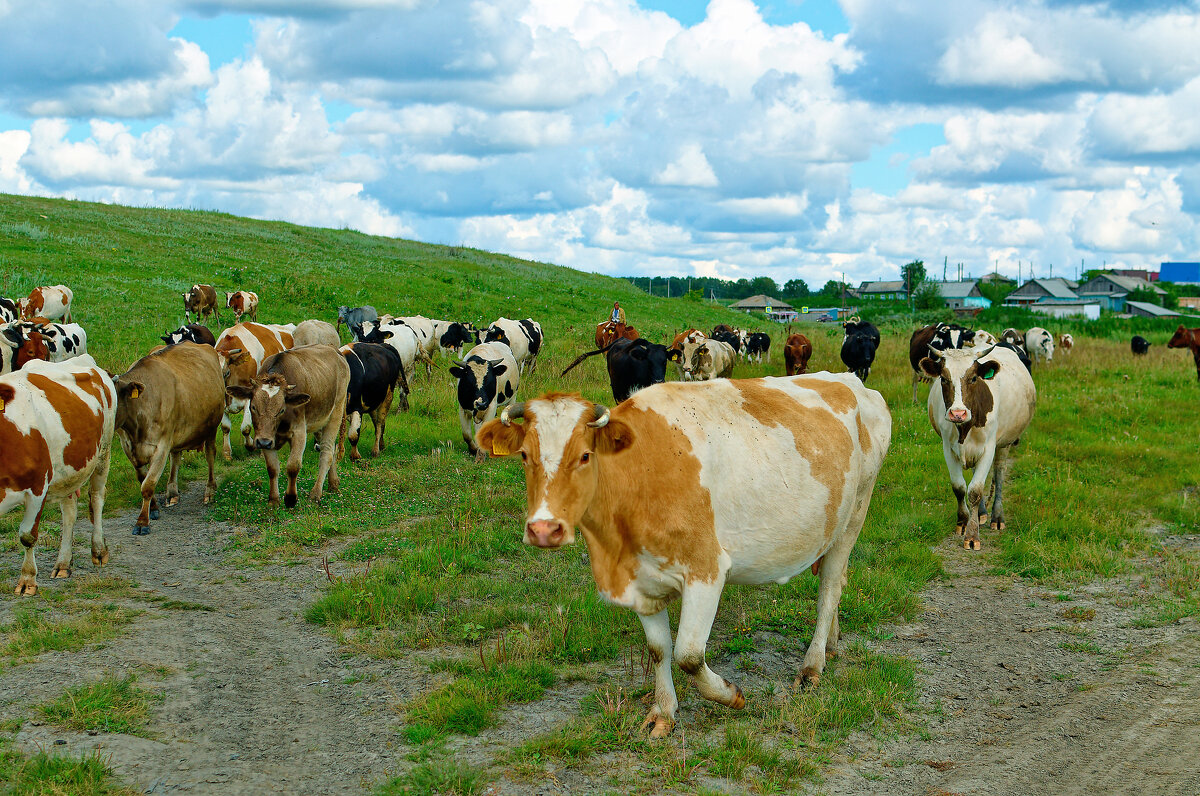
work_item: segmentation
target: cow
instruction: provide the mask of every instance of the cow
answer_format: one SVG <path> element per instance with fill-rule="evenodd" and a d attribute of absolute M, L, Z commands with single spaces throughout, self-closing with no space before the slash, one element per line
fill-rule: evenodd
<path fill-rule="evenodd" d="M 974 337 L 971 331 L 955 324 L 935 323 L 915 330 L 910 339 L 910 362 L 913 372 L 913 403 L 918 403 L 918 385 L 922 382 L 928 383 L 932 380 L 920 367 L 921 360 L 928 356 L 931 348 L 940 351 L 952 349 L 960 349 L 973 342 Z"/>
<path fill-rule="evenodd" d="M 24 342 L 24 338 L 17 323 L 9 323 L 0 325 L 0 375 L 6 374 L 19 369 L 16 363 L 17 352 Z"/>
<path fill-rule="evenodd" d="M 310 495 L 312 502 L 320 501 L 327 476 L 330 492 L 337 492 L 339 484 L 336 457 L 338 441 L 344 426 L 350 378 L 350 366 L 339 350 L 328 345 L 310 345 L 281 352 L 268 357 L 249 386 L 227 387 L 229 397 L 248 402 L 254 431 L 254 445 L 264 454 L 269 480 L 268 503 L 276 507 L 279 502 L 279 450 L 286 444 L 291 446 L 286 468 L 288 481 L 283 504 L 292 509 L 297 503 L 296 481 L 302 466 L 304 450 L 310 434 L 315 436 L 320 451 L 316 481 Z"/>
<path fill-rule="evenodd" d="M 457 355 L 461 354 L 463 346 L 469 343 L 474 346 L 480 342 L 480 332 L 470 323 L 444 321 L 434 319 L 433 323 L 439 349 Z"/>
<path fill-rule="evenodd" d="M 735 328 L 735 333 L 737 336 L 739 345 L 735 349 L 741 357 L 745 359 L 749 358 L 748 347 L 750 333 L 743 329 Z"/>
<path fill-rule="evenodd" d="M 605 349 L 617 339 L 637 340 L 640 336 L 634 326 L 606 321 L 596 326 L 595 341 L 596 349 Z"/>
<path fill-rule="evenodd" d="M 355 339 L 360 340 L 359 330 L 364 322 L 377 322 L 379 317 L 376 310 L 373 306 L 367 305 L 351 308 L 343 305 L 337 308 L 337 329 L 345 323 Z"/>
<path fill-rule="evenodd" d="M 405 389 L 399 397 L 400 408 L 405 411 L 409 410 L 408 389 L 415 375 L 416 362 L 423 356 L 420 341 L 414 329 L 407 324 L 385 319 L 378 321 L 365 321 L 360 327 L 361 341 L 387 345 L 397 352 L 401 359 L 404 372 Z"/>
<path fill-rule="evenodd" d="M 1009 327 L 1003 330 L 1000 336 L 1000 341 L 1016 344 L 1024 348 L 1026 337 L 1025 333 L 1017 329 Z"/>
<path fill-rule="evenodd" d="M 507 406 L 513 399 L 519 387 L 521 374 L 515 357 L 507 345 L 497 342 L 485 342 L 472 348 L 463 360 L 455 361 L 449 371 L 457 380 L 457 400 L 461 431 L 470 453 L 480 462 L 489 455 L 476 444 L 476 433 L 482 425 L 494 419 L 499 408 Z"/>
<path fill-rule="evenodd" d="M 160 337 L 166 345 L 172 345 L 182 342 L 191 342 L 215 347 L 216 339 L 209 328 L 200 324 L 189 324 L 180 327 L 174 331 Z"/>
<path fill-rule="evenodd" d="M 784 350 L 784 357 L 786 372 L 788 376 L 804 374 L 807 369 L 808 362 L 812 354 L 812 346 L 807 337 L 798 333 L 792 333 L 786 340 Z"/>
<path fill-rule="evenodd" d="M 1032 327 L 1026 332 L 1024 341 L 1027 354 L 1033 359 L 1039 362 L 1043 359 L 1050 362 L 1053 358 L 1054 348 L 1054 337 L 1049 331 L 1040 327 Z"/>
<path fill-rule="evenodd" d="M 967 345 L 976 347 L 980 347 L 986 345 L 994 345 L 999 342 L 995 336 L 984 330 L 976 330 Z"/>
<path fill-rule="evenodd" d="M 290 333 L 252 322 L 243 322 L 223 331 L 217 340 L 215 348 L 220 358 L 226 387 L 249 385 L 267 358 L 293 346 L 293 339 Z M 232 460 L 232 450 L 230 440 L 232 415 L 243 412 L 241 432 L 246 450 L 255 450 L 252 440 L 252 423 L 244 401 L 232 397 L 226 392 L 226 411 L 221 426 L 224 435 L 222 452 L 226 461 Z"/>
<path fill-rule="evenodd" d="M 1189 329 L 1180 324 L 1167 344 L 1167 348 L 1187 348 L 1191 350 L 1197 369 L 1197 377 L 1200 381 L 1200 329 Z M 1144 349 L 1140 352 L 1135 348 L 1133 353 L 1143 353 L 1150 346 L 1147 341 Z M 1141 338 L 1134 337 L 1135 341 Z"/>
<path fill-rule="evenodd" d="M 1065 354 L 1070 354 L 1073 347 L 1073 336 L 1068 333 L 1061 333 L 1058 338 L 1058 346 Z"/>
<path fill-rule="evenodd" d="M 18 533 L 25 555 L 14 594 L 32 596 L 38 592 L 35 550 L 46 502 L 59 504 L 62 517 L 60 549 L 51 578 L 66 578 L 71 576 L 73 536 L 78 509 L 78 496 L 86 484 L 89 497 L 89 516 L 92 522 L 91 555 L 93 565 L 107 564 L 109 556 L 103 533 L 103 510 L 118 395 L 108 374 L 85 354 L 63 363 L 33 362 L 21 370 L 0 378 L 0 516 L 19 506 L 24 510 Z"/>
<path fill-rule="evenodd" d="M 734 327 L 732 327 L 727 324 L 722 323 L 715 326 L 709 336 L 715 338 L 718 334 L 723 332 L 736 335 L 736 331 Z"/>
<path fill-rule="evenodd" d="M 233 311 L 235 323 L 239 323 L 244 319 L 251 321 L 256 321 L 259 298 L 256 292 L 242 290 L 232 292 L 226 292 L 226 307 Z"/>
<path fill-rule="evenodd" d="M 820 577 L 815 631 L 796 681 L 806 687 L 816 686 L 839 638 L 837 611 L 849 557 L 865 519 L 874 485 L 891 440 L 891 419 L 884 399 L 852 376 L 822 373 L 802 376 L 655 385 L 641 390 L 611 410 L 574 395 L 553 394 L 512 406 L 478 431 L 478 446 L 496 456 L 520 454 L 526 472 L 527 502 L 524 543 L 546 549 L 574 543 L 576 525 L 583 532 L 596 585 L 603 598 L 639 613 L 655 670 L 655 701 L 644 722 L 653 738 L 672 731 L 678 705 L 672 680 L 672 658 L 693 680 L 701 696 L 739 710 L 746 704 L 739 688 L 707 668 L 704 653 L 724 585 L 782 583 L 810 569 Z M 667 606 L 678 596 L 682 605 L 673 657 Z M 743 506 L 757 506 L 753 522 L 747 523 Z"/>
<path fill-rule="evenodd" d="M 743 348 L 742 341 L 737 332 L 726 332 L 722 330 L 717 332 L 708 339 L 722 342 L 728 345 L 732 348 L 736 355 L 741 354 Z"/>
<path fill-rule="evenodd" d="M 1029 373 L 1032 374 L 1032 361 L 1022 347 L 1013 343 L 1003 341 L 996 343 L 997 347 L 1006 349 L 1012 351 L 1018 358 Z"/>
<path fill-rule="evenodd" d="M 26 342 L 30 344 L 26 349 L 27 353 L 23 359 L 19 352 L 17 366 L 19 367 L 31 359 L 40 359 L 53 362 L 61 362 L 87 353 L 87 334 L 81 325 L 73 323 L 40 323 L 22 322 L 17 325 Z"/>
<path fill-rule="evenodd" d="M 716 378 L 731 378 L 737 355 L 732 346 L 721 340 L 710 339 L 695 348 L 692 353 L 692 358 L 685 366 L 685 379 L 695 381 L 706 381 Z"/>
<path fill-rule="evenodd" d="M 317 344 L 330 345 L 338 349 L 342 345 L 339 334 L 335 326 L 324 321 L 318 320 L 305 320 L 295 326 L 291 333 L 293 340 L 292 347 L 298 347 Z"/>
<path fill-rule="evenodd" d="M 1148 351 L 1151 343 L 1143 337 L 1139 335 L 1134 335 L 1131 339 L 1131 350 L 1134 355 L 1145 355 Z"/>
<path fill-rule="evenodd" d="M 753 357 L 757 363 L 761 364 L 764 357 L 769 358 L 769 352 L 771 341 L 769 334 L 758 332 L 749 334 L 745 349 L 747 360 Z"/>
<path fill-rule="evenodd" d="M 854 372 L 864 383 L 868 377 L 881 339 L 878 329 L 871 323 L 853 318 L 844 323 L 845 334 L 840 351 L 840 357 L 849 370 Z"/>
<path fill-rule="evenodd" d="M 678 375 L 681 380 L 690 380 L 690 371 L 685 366 L 690 362 L 695 349 L 709 339 L 703 332 L 695 329 L 689 329 L 681 333 L 676 334 L 668 350 L 679 351 L 679 356 L 672 359 L 675 363 Z"/>
<path fill-rule="evenodd" d="M 633 339 L 621 338 L 612 342 L 609 346 L 581 355 L 562 372 L 563 376 L 586 358 L 598 354 L 605 353 L 611 389 L 615 401 L 619 403 L 639 389 L 665 381 L 666 362 L 677 360 L 681 353 L 678 349 L 668 349 L 665 345 L 651 343 L 643 338 Z"/>
<path fill-rule="evenodd" d="M 142 506 L 133 529 L 133 536 L 150 534 L 150 520 L 159 518 L 159 506 L 154 490 L 170 457 L 171 463 L 166 494 L 166 507 L 176 506 L 180 499 L 177 480 L 182 451 L 203 449 L 208 467 L 208 480 L 203 498 L 206 505 L 213 499 L 216 489 L 214 470 L 217 432 L 224 418 L 225 388 L 220 357 L 213 347 L 188 341 L 165 347 L 142 358 L 116 380 L 118 398 L 116 428 L 123 450 L 134 468 L 141 488 Z"/>
<path fill-rule="evenodd" d="M 188 323 L 192 323 L 192 315 L 196 315 L 196 322 L 207 322 L 207 318 L 212 314 L 220 324 L 218 300 L 216 291 L 211 285 L 203 284 L 195 284 L 187 291 L 181 294 L 183 298 L 185 313 L 185 318 Z"/>
<path fill-rule="evenodd" d="M 537 356 L 541 349 L 544 339 L 540 324 L 530 318 L 515 320 L 501 317 L 488 327 L 484 336 L 484 342 L 501 342 L 509 347 L 523 375 L 527 364 L 531 373 L 535 370 Z"/>
<path fill-rule="evenodd" d="M 352 461 L 362 459 L 357 447 L 364 413 L 371 417 L 375 430 L 375 441 L 371 454 L 376 457 L 384 445 L 386 422 L 397 386 L 401 391 L 401 395 L 408 395 L 408 386 L 399 354 L 390 346 L 371 343 L 352 343 L 339 348 L 350 369 L 346 410 L 346 437 L 350 444 Z"/>
<path fill-rule="evenodd" d="M 67 286 L 60 284 L 55 286 L 35 287 L 26 298 L 18 300 L 19 313 L 22 320 L 44 322 L 61 319 L 65 323 L 71 323 L 73 319 L 72 309 L 73 291 Z"/>
<path fill-rule="evenodd" d="M 991 516 L 993 529 L 1003 530 L 1006 526 L 1002 500 L 1004 481 L 1009 467 L 1012 447 L 1017 445 L 1032 419 L 1036 406 L 1036 390 L 1032 377 L 1012 350 L 997 346 L 976 350 L 933 350 L 920 363 L 923 370 L 940 383 L 929 390 L 928 415 L 934 431 L 941 437 L 952 488 L 957 499 L 956 532 L 963 535 L 965 549 L 979 550 L 981 546 L 978 534 L 979 523 L 986 517 L 986 507 L 981 510 L 987 478 L 992 474 L 994 495 Z M 964 468 L 974 468 L 969 487 L 963 474 Z"/>
<path fill-rule="evenodd" d="M 20 318 L 20 309 L 18 303 L 10 299 L 4 297 L 0 297 L 0 324 L 5 324 L 13 322 Z"/>

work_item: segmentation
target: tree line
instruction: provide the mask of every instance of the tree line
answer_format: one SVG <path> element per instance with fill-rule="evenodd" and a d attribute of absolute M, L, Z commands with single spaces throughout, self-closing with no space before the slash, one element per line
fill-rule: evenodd
<path fill-rule="evenodd" d="M 629 276 L 624 278 L 642 290 L 657 296 L 676 298 L 686 297 L 736 301 L 760 294 L 788 301 L 793 300 L 810 299 L 820 302 L 839 303 L 844 289 L 851 287 L 837 280 L 828 280 L 820 290 L 813 291 L 803 279 L 797 278 L 788 280 L 781 286 L 771 277 L 761 276 L 750 279 L 728 280 L 710 277 L 697 277 Z"/>

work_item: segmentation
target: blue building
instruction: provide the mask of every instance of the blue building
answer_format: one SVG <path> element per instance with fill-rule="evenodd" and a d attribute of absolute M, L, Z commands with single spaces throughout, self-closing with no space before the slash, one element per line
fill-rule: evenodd
<path fill-rule="evenodd" d="M 1165 282 L 1200 284 L 1200 262 L 1161 262 L 1159 280 Z"/>

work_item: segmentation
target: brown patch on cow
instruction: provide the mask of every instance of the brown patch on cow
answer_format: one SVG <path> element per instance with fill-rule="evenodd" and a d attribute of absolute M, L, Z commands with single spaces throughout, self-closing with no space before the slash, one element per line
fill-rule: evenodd
<path fill-rule="evenodd" d="M 95 398 L 102 407 L 107 408 L 112 407 L 113 399 L 100 376 L 92 371 L 86 372 L 79 372 L 74 375 L 77 386 L 84 392 Z"/>
<path fill-rule="evenodd" d="M 762 379 L 731 381 L 742 396 L 744 410 L 762 425 L 772 428 L 783 427 L 791 431 L 796 449 L 809 463 L 813 477 L 829 491 L 826 507 L 825 538 L 827 542 L 832 539 L 838 524 L 838 511 L 842 503 L 844 488 L 855 446 L 848 430 L 829 408 L 805 406 L 787 393 L 766 386 Z M 821 385 L 823 389 L 815 391 L 840 414 L 858 405 L 853 392 L 843 384 L 818 380 L 807 380 L 801 385 L 807 388 Z"/>
<path fill-rule="evenodd" d="M 100 446 L 103 427 L 102 416 L 68 388 L 40 374 L 28 374 L 29 383 L 43 392 L 51 405 L 58 413 L 69 441 L 62 452 L 64 464 L 80 472 L 91 462 Z"/>
<path fill-rule="evenodd" d="M 52 464 L 47 443 L 38 429 L 33 427 L 27 436 L 4 416 L 0 408 L 0 450 L 4 451 L 3 464 L 0 468 L 0 493 L 7 491 L 20 492 L 30 490 L 36 495 L 41 495 L 51 478 Z M 0 384 L 0 407 L 14 400 L 16 391 L 9 385 Z"/>
<path fill-rule="evenodd" d="M 290 347 L 291 335 L 281 332 L 277 332 L 263 325 L 255 323 L 245 323 L 244 327 L 263 347 L 265 354 L 264 358 Z M 286 338 L 281 342 L 281 338 Z"/>
<path fill-rule="evenodd" d="M 27 318 L 39 315 L 45 304 L 45 300 L 44 289 L 39 287 L 30 292 L 24 314 Z"/>
<path fill-rule="evenodd" d="M 855 409 L 858 405 L 857 400 L 851 388 L 842 383 L 817 379 L 808 379 L 797 383 L 802 387 L 812 390 L 817 393 L 828 406 L 831 411 L 840 414 L 844 414 Z"/>
<path fill-rule="evenodd" d="M 856 415 L 856 421 L 859 443 L 864 453 L 868 453 L 872 450 L 873 445 L 869 432 L 862 418 L 861 414 Z"/>

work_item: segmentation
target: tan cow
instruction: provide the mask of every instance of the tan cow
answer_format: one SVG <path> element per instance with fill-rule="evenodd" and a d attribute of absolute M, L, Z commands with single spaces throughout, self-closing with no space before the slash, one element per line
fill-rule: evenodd
<path fill-rule="evenodd" d="M 60 319 L 66 323 L 71 323 L 73 319 L 72 309 L 73 291 L 65 285 L 60 284 L 53 286 L 33 288 L 28 297 L 18 301 L 19 310 L 22 319 L 30 321 L 37 319 L 43 319 L 47 321 Z"/>
<path fill-rule="evenodd" d="M 731 378 L 737 354 L 729 343 L 712 339 L 708 339 L 693 349 L 691 360 L 684 365 L 684 380 L 707 381 L 716 378 Z"/>
<path fill-rule="evenodd" d="M 1011 448 L 1017 444 L 1031 421 L 1036 407 L 1036 390 L 1032 378 L 1016 352 L 1002 346 L 990 346 L 983 349 L 932 351 L 919 365 L 935 382 L 928 399 L 928 413 L 931 424 L 943 441 L 943 451 L 957 503 L 956 533 L 964 535 L 964 548 L 980 550 L 978 527 L 982 519 L 980 509 L 988 476 L 993 472 L 992 528 L 1002 530 L 1006 527 L 1002 504 L 1002 489 L 1010 462 Z M 964 468 L 975 470 L 968 488 L 963 472 Z"/>
<path fill-rule="evenodd" d="M 340 348 L 342 344 L 337 330 L 333 325 L 321 320 L 306 320 L 296 325 L 292 334 L 293 342 L 292 347 L 297 347 L 320 344 L 329 345 Z"/>
<path fill-rule="evenodd" d="M 674 359 L 678 377 L 682 380 L 690 380 L 685 374 L 685 367 L 691 360 L 694 349 L 708 339 L 704 333 L 695 329 L 688 329 L 683 332 L 676 334 L 668 351 L 679 350 L 680 354 L 678 358 Z"/>
<path fill-rule="evenodd" d="M 526 470 L 527 500 L 524 543 L 551 549 L 574 542 L 577 525 L 587 544 L 593 576 L 602 597 L 639 613 L 656 672 L 655 703 L 645 720 L 653 738 L 671 732 L 678 704 L 672 680 L 672 645 L 667 606 L 679 596 L 683 600 L 673 658 L 706 698 L 739 710 L 746 703 L 739 688 L 707 668 L 704 652 L 724 585 L 782 583 L 814 567 L 820 576 L 815 632 L 797 680 L 815 686 L 838 640 L 837 608 L 846 579 L 847 561 L 864 522 L 875 481 L 890 443 L 891 419 L 884 399 L 851 374 L 818 374 L 793 377 L 659 384 L 642 389 L 611 410 L 574 395 L 553 394 L 510 407 L 479 430 L 477 444 L 493 455 L 519 454 Z"/>
<path fill-rule="evenodd" d="M 216 350 L 220 358 L 226 386 L 247 386 L 255 377 L 266 358 L 292 347 L 294 339 L 290 332 L 262 324 L 244 322 L 224 330 L 217 339 Z M 223 456 L 228 462 L 232 457 L 230 435 L 232 426 L 231 417 L 239 412 L 243 412 L 241 431 L 246 449 L 254 450 L 251 438 L 252 431 L 249 413 L 245 411 L 245 401 L 229 397 L 221 427 L 224 433 Z"/>
<path fill-rule="evenodd" d="M 800 375 L 806 373 L 809 360 L 812 354 L 812 345 L 808 338 L 798 332 L 788 335 L 784 349 L 784 359 L 787 376 Z"/>
<path fill-rule="evenodd" d="M 89 513 L 92 523 L 92 563 L 102 566 L 110 558 L 103 534 L 103 510 L 117 397 L 111 378 L 85 354 L 63 363 L 33 361 L 22 370 L 0 377 L 0 493 L 0 516 L 19 506 L 24 510 L 18 536 L 26 551 L 15 594 L 34 595 L 38 590 L 35 549 L 46 502 L 59 503 L 63 520 L 60 547 L 52 578 L 65 578 L 71 575 L 73 532 L 78 510 L 78 494 L 87 484 L 89 496 Z"/>
<path fill-rule="evenodd" d="M 183 342 L 148 354 L 117 379 L 118 405 L 116 423 L 117 434 L 141 484 L 142 507 L 133 529 L 133 535 L 147 535 L 150 531 L 149 521 L 160 516 L 155 490 L 169 456 L 171 461 L 166 494 L 166 506 L 173 507 L 180 501 L 177 480 L 182 451 L 203 449 L 208 464 L 208 481 L 202 502 L 209 503 L 215 494 L 214 464 L 217 432 L 224 416 L 224 384 L 219 357 L 212 346 Z"/>
<path fill-rule="evenodd" d="M 197 322 L 206 322 L 209 315 L 215 316 L 216 320 L 220 322 L 218 302 L 216 291 L 211 285 L 203 284 L 195 284 L 187 291 L 181 294 L 183 298 L 186 319 L 188 323 L 193 322 L 191 317 L 194 313 Z"/>
<path fill-rule="evenodd" d="M 291 446 L 287 466 L 288 484 L 284 501 L 286 508 L 297 504 L 296 479 L 301 468 L 308 435 L 314 435 L 320 450 L 317 478 L 309 498 L 319 502 L 327 474 L 331 493 L 338 490 L 336 453 L 345 418 L 350 372 L 349 365 L 337 349 L 322 344 L 288 350 L 268 358 L 251 385 L 226 388 L 229 395 L 249 402 L 256 448 L 263 451 L 269 478 L 269 504 L 278 505 L 279 450 L 286 444 Z"/>
<path fill-rule="evenodd" d="M 258 295 L 252 291 L 240 290 L 233 292 L 226 292 L 226 306 L 233 311 L 235 318 L 235 324 L 241 322 L 243 318 L 252 321 L 256 321 L 259 301 Z"/>

